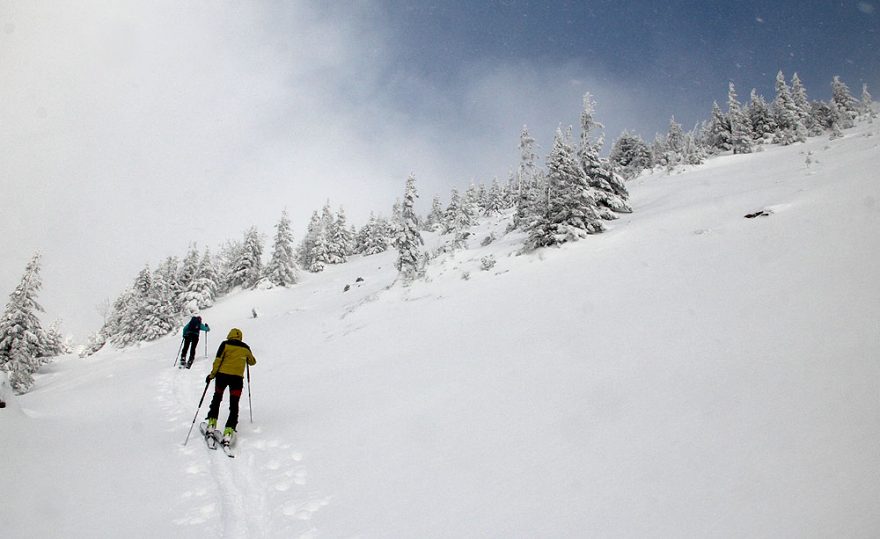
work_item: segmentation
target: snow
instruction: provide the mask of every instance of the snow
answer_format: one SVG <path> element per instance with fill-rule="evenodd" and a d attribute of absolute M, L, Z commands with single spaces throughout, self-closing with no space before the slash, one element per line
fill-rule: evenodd
<path fill-rule="evenodd" d="M 241 328 L 259 363 L 250 369 L 252 410 L 244 391 L 235 460 L 207 450 L 196 429 L 187 446 L 182 445 L 194 418 L 203 419 L 211 392 L 196 415 L 211 358 L 198 358 L 191 371 L 171 368 L 181 339 L 176 334 L 133 349 L 102 351 L 89 359 L 67 358 L 44 368 L 33 390 L 0 410 L 3 500 L 0 509 L 2 537 L 716 537 L 867 537 L 880 535 L 880 391 L 879 288 L 876 281 L 880 250 L 879 124 L 859 126 L 838 140 L 820 139 L 752 154 L 717 158 L 683 173 L 646 175 L 628 184 L 635 212 L 611 223 L 607 232 L 558 248 L 517 256 L 522 234 L 502 235 L 509 215 L 484 219 L 465 249 L 441 255 L 428 266 L 428 279 L 404 288 L 395 283 L 394 251 L 328 267 L 291 288 L 236 292 L 205 311 L 211 354 L 231 327 Z M 425 233 L 426 247 L 434 248 L 447 238 Z M 481 258 L 495 256 L 496 266 L 483 272 Z M 480 241 L 494 231 L 499 240 L 480 248 Z M 763 210 L 771 214 L 747 220 L 744 215 Z"/>

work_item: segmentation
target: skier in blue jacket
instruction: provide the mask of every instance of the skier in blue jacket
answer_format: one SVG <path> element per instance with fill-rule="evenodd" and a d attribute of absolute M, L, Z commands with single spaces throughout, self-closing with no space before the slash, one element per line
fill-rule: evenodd
<path fill-rule="evenodd" d="M 190 320 L 183 329 L 183 344 L 179 364 L 180 368 L 191 368 L 193 363 L 201 331 L 210 331 L 210 327 L 204 323 L 198 313 L 194 313 Z M 189 350 L 189 358 L 187 362 L 185 359 Z"/>

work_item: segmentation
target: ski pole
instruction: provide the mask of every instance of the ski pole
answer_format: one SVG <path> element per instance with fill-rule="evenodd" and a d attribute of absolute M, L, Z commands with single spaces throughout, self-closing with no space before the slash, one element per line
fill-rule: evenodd
<path fill-rule="evenodd" d="M 250 418 L 250 422 L 253 423 L 252 405 L 251 398 L 251 385 L 249 373 L 249 364 L 246 363 L 247 382 L 248 390 L 249 410 Z"/>
<path fill-rule="evenodd" d="M 185 338 L 182 338 L 178 351 L 175 357 L 175 361 L 172 367 L 176 366 L 179 360 L 181 351 L 184 343 Z"/>
<path fill-rule="evenodd" d="M 208 388 L 210 384 L 210 379 L 206 383 L 206 384 L 197 409 L 190 428 L 185 441 L 183 445 L 186 446 L 189 438 L 198 416 L 201 407 L 205 398 Z"/>

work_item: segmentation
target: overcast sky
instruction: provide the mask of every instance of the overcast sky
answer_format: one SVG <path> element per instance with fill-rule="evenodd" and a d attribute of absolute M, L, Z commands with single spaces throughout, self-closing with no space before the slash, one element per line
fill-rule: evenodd
<path fill-rule="evenodd" d="M 95 305 L 117 296 L 147 262 L 153 267 L 167 255 L 183 256 L 190 241 L 213 248 L 254 224 L 266 235 L 269 252 L 273 227 L 286 207 L 300 241 L 309 216 L 329 199 L 334 208 L 344 207 L 351 223 L 361 226 L 371 211 L 386 214 L 412 172 L 425 206 L 436 193 L 447 201 L 450 187 L 505 177 L 516 165 L 519 130 L 526 123 L 546 154 L 556 125 L 577 123 L 583 93 L 590 91 L 597 101 L 597 119 L 605 123 L 608 145 L 627 127 L 648 139 L 664 129 L 671 115 L 688 127 L 708 116 L 713 100 L 726 101 L 727 81 L 732 79 L 744 101 L 753 86 L 772 99 L 775 71 L 798 72 L 812 98 L 828 99 L 832 75 L 839 75 L 858 94 L 864 81 L 880 96 L 880 1 L 564 1 L 326 2 L 32 1 L 2 0 L 0 8 L 0 223 L 7 249 L 0 261 L 0 298 L 5 302 L 34 251 L 42 252 L 44 321 L 63 318 L 65 328 L 81 337 L 101 324 Z"/>

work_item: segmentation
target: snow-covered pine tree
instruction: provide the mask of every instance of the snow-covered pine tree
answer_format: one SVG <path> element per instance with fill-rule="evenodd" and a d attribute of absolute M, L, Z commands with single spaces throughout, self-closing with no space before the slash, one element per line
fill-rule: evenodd
<path fill-rule="evenodd" d="M 519 145 L 520 159 L 516 174 L 515 187 L 515 210 L 513 222 L 513 227 L 521 229 L 527 227 L 532 217 L 535 213 L 532 202 L 535 197 L 533 190 L 538 189 L 539 170 L 536 163 L 538 158 L 535 149 L 536 143 L 534 138 L 529 133 L 528 128 L 524 125 L 521 132 Z"/>
<path fill-rule="evenodd" d="M 860 114 L 864 117 L 871 123 L 874 118 L 877 118 L 873 108 L 873 99 L 868 90 L 868 83 L 863 83 L 860 106 Z"/>
<path fill-rule="evenodd" d="M 169 285 L 162 270 L 157 268 L 151 281 L 150 288 L 141 300 L 142 311 L 139 318 L 140 325 L 137 341 L 152 341 L 168 334 L 174 330 L 178 324 L 180 310 L 174 303 L 175 293 Z"/>
<path fill-rule="evenodd" d="M 545 211 L 534 220 L 529 228 L 529 237 L 526 247 L 533 248 L 560 244 L 578 239 L 604 230 L 604 226 L 599 216 L 597 203 L 591 196 L 593 190 L 589 189 L 570 142 L 570 129 L 565 135 L 560 127 L 555 134 L 553 149 L 548 157 L 548 197 Z"/>
<path fill-rule="evenodd" d="M 43 284 L 40 275 L 41 257 L 38 252 L 31 259 L 26 266 L 22 279 L 10 295 L 0 323 L 0 369 L 9 373 L 9 381 L 13 390 L 20 394 L 26 392 L 34 383 L 33 374 L 45 363 L 42 354 L 47 347 L 47 338 L 37 314 L 44 311 L 37 301 L 37 293 Z"/>
<path fill-rule="evenodd" d="M 182 300 L 183 312 L 191 312 L 207 308 L 213 305 L 218 293 L 218 280 L 217 271 L 208 248 L 206 248 L 187 289 L 184 291 Z"/>
<path fill-rule="evenodd" d="M 439 196 L 435 195 L 432 200 L 432 208 L 430 212 L 427 216 L 424 223 L 423 230 L 431 232 L 435 232 L 441 230 L 442 226 L 444 211 Z"/>
<path fill-rule="evenodd" d="M 731 141 L 732 137 L 729 119 L 722 111 L 717 101 L 713 101 L 712 111 L 709 130 L 710 130 L 710 146 L 718 151 L 728 151 L 732 149 L 732 145 Z"/>
<path fill-rule="evenodd" d="M 312 267 L 312 254 L 315 242 L 321 233 L 321 218 L 316 210 L 312 215 L 308 225 L 306 234 L 298 249 L 297 255 L 297 259 L 301 267 L 308 269 Z"/>
<path fill-rule="evenodd" d="M 627 201 L 629 195 L 624 183 L 623 177 L 613 171 L 613 167 L 608 160 L 602 159 L 599 155 L 604 144 L 604 135 L 599 135 L 597 139 L 593 141 L 593 131 L 599 129 L 604 129 L 603 125 L 594 119 L 595 103 L 590 93 L 586 93 L 583 98 L 583 108 L 580 120 L 580 139 L 577 151 L 577 156 L 581 170 L 585 177 L 586 186 L 594 191 L 588 194 L 596 202 L 599 215 L 604 219 L 617 219 L 616 213 L 631 213 L 632 209 Z"/>
<path fill-rule="evenodd" d="M 420 250 L 423 240 L 420 233 L 414 207 L 415 201 L 418 196 L 416 189 L 414 176 L 410 175 L 407 179 L 403 203 L 401 207 L 401 224 L 395 241 L 395 245 L 398 251 L 398 258 L 396 262 L 396 266 L 405 285 L 410 283 L 421 275 L 423 271 L 423 260 Z"/>
<path fill-rule="evenodd" d="M 276 233 L 274 239 L 271 258 L 266 268 L 266 278 L 275 285 L 285 287 L 294 284 L 298 281 L 298 269 L 296 263 L 289 217 L 285 208 L 276 227 Z"/>
<path fill-rule="evenodd" d="M 194 278 L 199 266 L 200 260 L 200 256 L 196 243 L 190 243 L 187 252 L 182 261 L 177 279 L 182 294 L 189 288 L 191 283 Z M 185 302 L 181 299 L 178 304 L 183 306 Z"/>
<path fill-rule="evenodd" d="M 850 121 L 847 114 L 841 111 L 836 101 L 832 100 L 829 104 L 830 108 L 831 126 L 831 133 L 828 138 L 832 140 L 843 137 L 841 125 L 846 125 Z"/>
<path fill-rule="evenodd" d="M 365 256 L 375 255 L 383 252 L 387 250 L 389 246 L 388 237 L 388 224 L 384 219 L 375 217 L 374 213 L 371 213 L 369 220 L 362 230 L 360 236 L 360 252 Z"/>
<path fill-rule="evenodd" d="M 675 121 L 674 114 L 670 120 L 665 142 L 664 164 L 669 174 L 678 166 L 685 164 L 684 154 L 685 144 L 685 136 L 681 124 Z"/>
<path fill-rule="evenodd" d="M 636 177 L 643 171 L 652 167 L 652 162 L 650 150 L 648 146 L 638 134 L 631 134 L 625 130 L 617 140 L 613 144 L 609 157 L 610 161 L 621 171 L 621 175 L 626 179 L 632 179 Z"/>
<path fill-rule="evenodd" d="M 762 144 L 771 140 L 776 129 L 776 124 L 771 113 L 770 108 L 765 99 L 753 88 L 750 95 L 750 102 L 747 113 L 751 126 L 754 139 L 758 144 Z"/>
<path fill-rule="evenodd" d="M 496 215 L 502 212 L 504 208 L 504 195 L 503 190 L 496 177 L 494 177 L 491 186 L 487 192 L 484 211 L 486 215 Z"/>
<path fill-rule="evenodd" d="M 310 272 L 316 273 L 321 272 L 329 262 L 330 256 L 330 249 L 328 244 L 326 232 L 322 229 L 315 238 L 311 246 L 311 251 L 308 256 L 311 265 L 307 268 Z"/>
<path fill-rule="evenodd" d="M 832 83 L 832 100 L 836 105 L 839 112 L 839 129 L 847 129 L 853 127 L 854 121 L 858 116 L 858 103 L 851 93 L 847 85 L 838 76 L 834 76 Z"/>
<path fill-rule="evenodd" d="M 780 144 L 787 145 L 797 142 L 802 142 L 806 141 L 807 133 L 806 129 L 801 121 L 789 87 L 785 80 L 784 75 L 781 70 L 777 73 L 776 82 L 776 97 L 773 107 L 774 118 L 776 123 L 777 129 L 775 136 L 775 141 Z"/>
<path fill-rule="evenodd" d="M 743 110 L 737 96 L 733 82 L 729 82 L 728 99 L 728 112 L 727 116 L 730 127 L 730 143 L 734 154 L 751 153 L 753 135 L 750 122 Z"/>
<path fill-rule="evenodd" d="M 353 240 L 347 227 L 346 218 L 344 210 L 341 206 L 327 229 L 328 258 L 327 262 L 331 264 L 341 264 L 346 262 L 350 253 L 352 252 L 352 246 Z"/>
<path fill-rule="evenodd" d="M 185 289 L 182 284 L 179 277 L 181 273 L 180 263 L 176 257 L 170 256 L 165 259 L 157 268 L 155 272 L 162 280 L 170 296 L 173 305 L 176 311 L 181 311 L 183 307 L 182 299 L 182 295 Z"/>
<path fill-rule="evenodd" d="M 808 135 L 817 136 L 822 133 L 822 128 L 814 120 L 811 114 L 812 108 L 808 99 L 806 90 L 797 73 L 794 73 L 791 81 L 791 95 L 799 120 L 804 127 Z"/>
<path fill-rule="evenodd" d="M 262 263 L 263 241 L 256 227 L 252 226 L 245 232 L 238 258 L 234 263 L 231 269 L 230 282 L 230 287 L 241 286 L 244 288 L 252 288 L 256 286 L 262 276 Z"/>
<path fill-rule="evenodd" d="M 51 357 L 71 353 L 71 348 L 68 339 L 65 338 L 61 330 L 61 320 L 55 320 L 50 325 L 46 333 L 46 338 L 45 349 L 41 356 L 47 357 Z"/>

